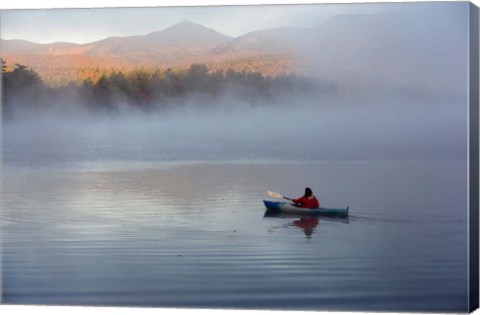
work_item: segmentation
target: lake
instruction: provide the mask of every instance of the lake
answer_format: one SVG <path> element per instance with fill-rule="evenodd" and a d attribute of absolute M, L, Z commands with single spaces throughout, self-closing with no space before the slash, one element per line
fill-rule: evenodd
<path fill-rule="evenodd" d="M 281 140 L 250 142 L 243 139 L 226 142 L 214 137 L 211 142 L 199 140 L 185 144 L 177 139 L 158 140 L 158 134 L 129 132 L 127 136 L 96 128 L 49 134 L 23 133 L 13 127 L 4 127 L 2 202 L 3 251 L 2 256 L 3 302 L 9 304 L 92 305 L 304 310 L 387 311 L 445 311 L 464 312 L 468 310 L 467 237 L 467 160 L 460 158 L 430 159 L 337 159 L 320 155 L 320 151 L 278 150 Z M 270 199 L 266 192 L 271 190 L 293 197 L 301 196 L 306 185 L 312 188 L 324 207 L 350 207 L 350 217 L 346 219 L 291 216 L 267 216 L 261 199 Z"/>

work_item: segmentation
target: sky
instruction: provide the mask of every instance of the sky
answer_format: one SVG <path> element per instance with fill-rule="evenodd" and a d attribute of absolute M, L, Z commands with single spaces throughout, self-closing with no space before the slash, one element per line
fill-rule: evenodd
<path fill-rule="evenodd" d="M 288 5 L 259 5 L 253 1 L 247 3 L 255 4 L 248 6 L 236 1 L 237 5 L 189 6 L 193 1 L 150 1 L 149 5 L 184 5 L 178 7 L 96 8 L 88 7 L 78 9 L 81 5 L 69 4 L 77 9 L 17 9 L 26 7 L 20 5 L 7 7 L 1 6 L 1 29 L 0 34 L 2 39 L 22 39 L 39 43 L 66 42 L 87 43 L 113 36 L 120 36 L 143 35 L 165 29 L 179 22 L 186 20 L 211 28 L 228 36 L 237 37 L 253 31 L 279 27 L 297 27 L 304 28 L 315 27 L 335 15 L 342 14 L 368 14 L 395 10 L 403 5 L 392 3 L 376 3 L 362 4 L 358 3 L 342 4 L 337 3 L 306 5 L 302 4 Z M 208 4 L 223 4 L 217 1 L 199 1 Z M 51 4 L 50 8 L 61 7 L 60 5 Z M 38 8 L 34 4 L 26 8 Z M 127 1 L 119 2 L 128 5 Z M 134 5 L 142 5 L 141 1 Z M 132 6 L 136 2 L 130 1 Z M 45 1 L 41 3 L 45 6 Z"/>

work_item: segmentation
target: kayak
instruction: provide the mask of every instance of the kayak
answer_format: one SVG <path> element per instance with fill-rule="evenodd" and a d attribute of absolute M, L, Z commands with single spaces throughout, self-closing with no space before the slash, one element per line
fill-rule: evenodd
<path fill-rule="evenodd" d="M 311 209 L 305 208 L 301 208 L 291 203 L 285 202 L 277 202 L 273 201 L 263 200 L 265 205 L 268 210 L 277 211 L 288 213 L 298 214 L 313 215 L 335 216 L 344 217 L 348 216 L 349 207 L 345 208 L 317 208 Z"/>

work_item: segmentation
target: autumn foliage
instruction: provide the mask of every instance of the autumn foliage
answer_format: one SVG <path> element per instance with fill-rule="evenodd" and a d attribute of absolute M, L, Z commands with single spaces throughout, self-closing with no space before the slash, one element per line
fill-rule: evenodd
<path fill-rule="evenodd" d="M 277 100 L 289 94 L 313 92 L 327 93 L 336 90 L 332 83 L 315 81 L 310 78 L 291 75 L 274 77 L 264 76 L 257 72 L 238 71 L 232 70 L 225 71 L 221 70 L 212 71 L 204 65 L 194 64 L 187 69 L 157 69 L 138 68 L 128 72 L 115 71 L 101 74 L 96 80 L 88 79 L 79 84 L 73 82 L 62 87 L 53 87 L 46 84 L 36 72 L 22 65 L 17 64 L 14 69 L 7 69 L 3 64 L 2 68 L 4 99 L 3 113 L 5 118 L 12 118 L 17 108 L 42 110 L 59 109 L 74 106 L 93 112 L 116 112 L 123 108 L 130 107 L 142 110 L 148 111 L 195 104 L 210 105 L 218 103 L 218 99 L 237 99 L 249 104 L 273 103 Z"/>

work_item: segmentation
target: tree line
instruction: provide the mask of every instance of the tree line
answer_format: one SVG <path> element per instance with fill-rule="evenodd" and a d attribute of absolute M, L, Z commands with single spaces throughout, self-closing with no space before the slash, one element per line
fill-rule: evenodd
<path fill-rule="evenodd" d="M 158 69 L 151 69 L 141 68 L 125 73 L 113 70 L 108 74 L 104 74 L 95 82 L 90 79 L 85 79 L 81 84 L 69 83 L 62 87 L 52 87 L 44 83 L 41 77 L 34 70 L 17 63 L 13 69 L 8 69 L 2 59 L 3 117 L 9 119 L 15 115 L 16 109 L 33 110 L 41 110 L 59 109 L 73 106 L 82 108 L 92 112 L 112 113 L 117 112 L 122 108 L 131 107 L 141 110 L 148 111 L 187 105 L 206 106 L 217 103 L 222 98 L 241 100 L 242 104 L 273 104 L 277 101 L 288 96 L 303 94 L 321 94 L 330 93 L 336 90 L 335 84 L 303 76 L 289 75 L 275 77 L 265 76 L 258 72 L 254 72 L 227 70 L 210 71 L 207 66 L 200 64 L 193 64 L 186 70 Z"/>

